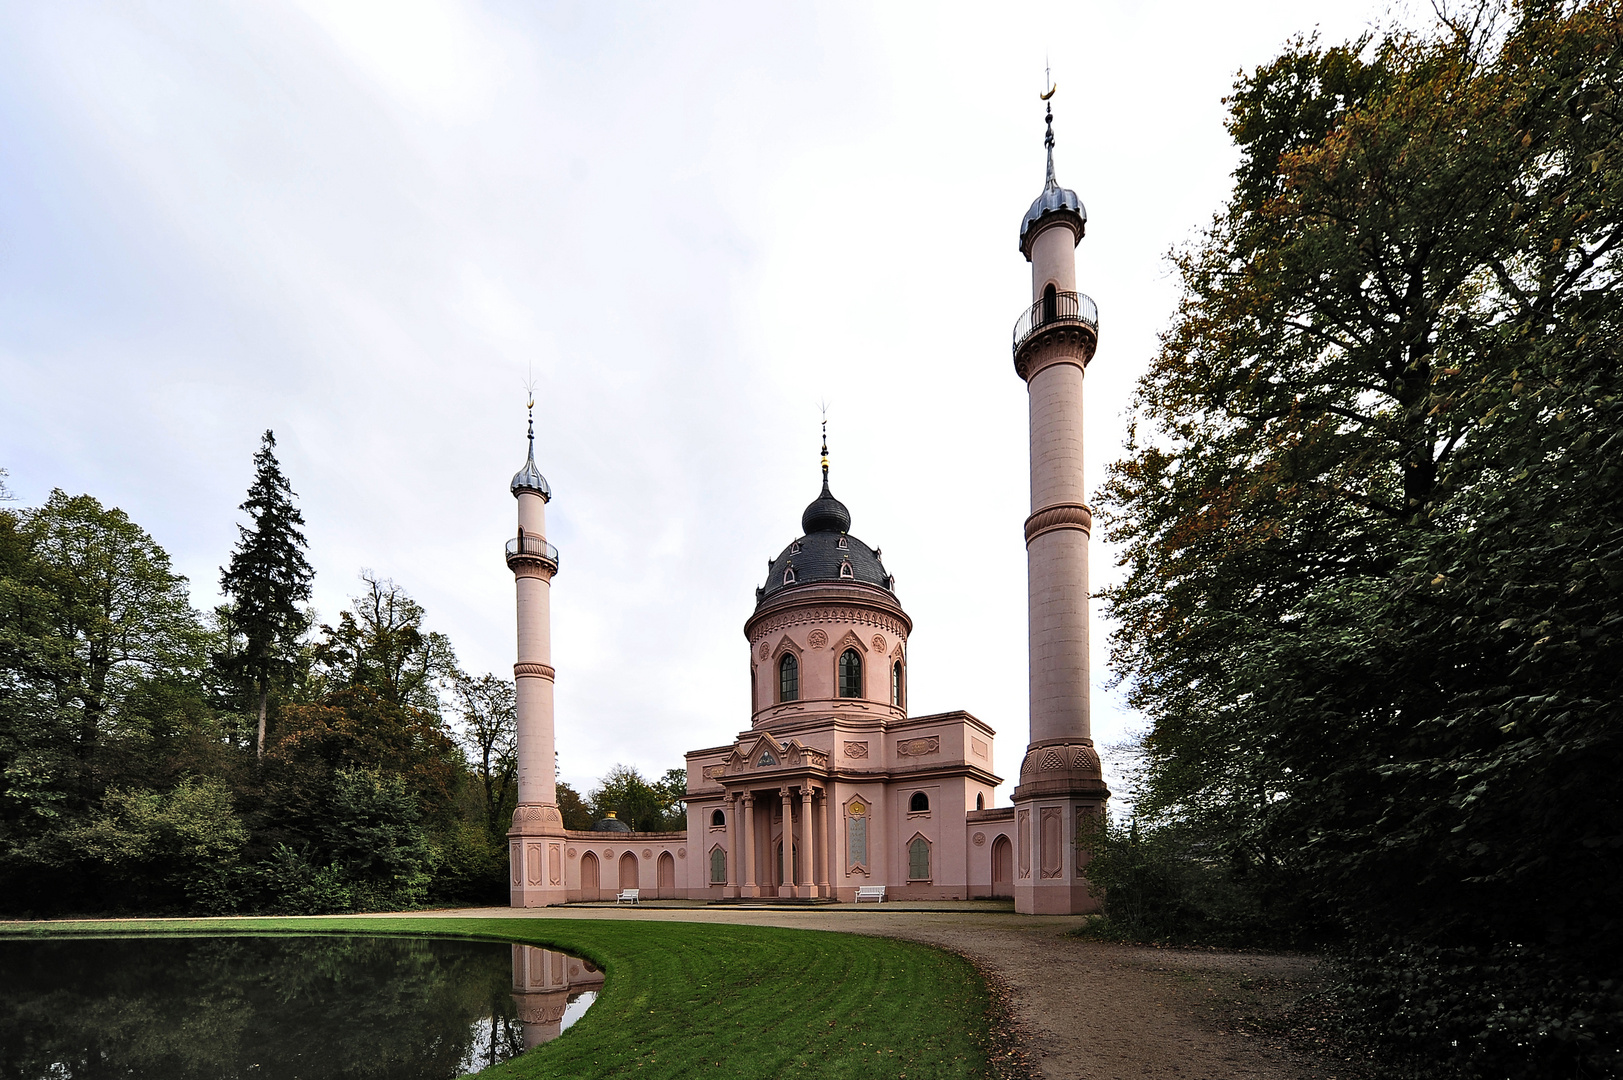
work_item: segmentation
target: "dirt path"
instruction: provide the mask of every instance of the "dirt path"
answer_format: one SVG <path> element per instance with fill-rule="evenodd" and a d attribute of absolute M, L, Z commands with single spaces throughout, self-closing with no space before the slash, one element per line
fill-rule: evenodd
<path fill-rule="evenodd" d="M 1338 1074 L 1321 1060 L 1292 1053 L 1268 1021 L 1318 981 L 1318 968 L 1311 959 L 1255 953 L 1220 953 L 1113 946 L 1066 936 L 1080 918 L 1019 916 L 987 905 L 956 904 L 947 909 L 898 904 L 884 906 L 799 909 L 659 906 L 637 908 L 571 907 L 545 910 L 544 917 L 719 922 L 818 929 L 898 937 L 937 945 L 967 956 L 1011 990 L 1011 1008 L 1029 1059 L 1043 1078 L 1079 1080 L 1333 1080 Z M 542 917 L 542 913 L 501 908 L 434 912 L 444 916 Z"/>

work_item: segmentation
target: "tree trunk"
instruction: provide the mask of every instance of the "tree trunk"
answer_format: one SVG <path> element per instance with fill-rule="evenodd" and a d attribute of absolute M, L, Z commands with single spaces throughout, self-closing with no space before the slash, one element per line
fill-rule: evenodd
<path fill-rule="evenodd" d="M 268 684 L 261 680 L 259 699 L 257 729 L 257 759 L 262 760 L 264 753 L 266 735 L 268 696 Z"/>

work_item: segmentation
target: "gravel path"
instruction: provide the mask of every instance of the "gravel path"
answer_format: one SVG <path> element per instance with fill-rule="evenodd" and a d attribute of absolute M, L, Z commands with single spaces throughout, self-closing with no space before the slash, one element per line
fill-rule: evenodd
<path fill-rule="evenodd" d="M 1011 1012 L 1032 1066 L 1040 1077 L 1071 1080 L 1333 1080 L 1337 1072 L 1322 1059 L 1292 1053 L 1274 1022 L 1294 998 L 1315 986 L 1320 974 L 1313 959 L 1273 954 L 1152 949 L 1104 944 L 1066 936 L 1082 918 L 1019 916 L 1001 907 L 970 902 L 950 905 L 887 904 L 882 907 L 762 908 L 647 905 L 639 908 L 576 906 L 546 910 L 543 917 L 720 922 L 829 930 L 896 937 L 933 944 L 967 956 L 1011 992 Z M 542 917 L 542 912 L 496 908 L 433 912 L 443 916 Z"/>

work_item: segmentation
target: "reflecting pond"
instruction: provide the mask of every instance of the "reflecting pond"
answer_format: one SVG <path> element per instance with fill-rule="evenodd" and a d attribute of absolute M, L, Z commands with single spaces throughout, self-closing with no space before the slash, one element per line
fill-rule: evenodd
<path fill-rule="evenodd" d="M 144 937 L 0 940 L 0 1077 L 4 1080 L 234 1080 L 330 1080 L 377 1077 L 392 1080 L 449 1080 L 519 1054 L 556 1037 L 591 1005 L 604 976 L 585 960 L 540 948 L 479 941 L 361 936 Z"/>

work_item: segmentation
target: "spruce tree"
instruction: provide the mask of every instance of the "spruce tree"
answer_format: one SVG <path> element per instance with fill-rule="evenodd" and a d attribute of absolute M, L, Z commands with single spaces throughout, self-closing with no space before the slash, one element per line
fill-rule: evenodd
<path fill-rule="evenodd" d="M 255 476 L 246 501 L 238 508 L 249 513 L 253 526 L 239 526 L 239 541 L 220 579 L 222 591 L 231 598 L 230 628 L 245 641 L 241 650 L 224 663 L 233 673 L 251 684 L 257 700 L 256 754 L 262 759 L 265 745 L 268 702 L 272 684 L 286 676 L 292 666 L 299 639 L 308 627 L 308 617 L 299 605 L 310 598 L 313 570 L 303 554 L 307 543 L 300 529 L 305 520 L 292 501 L 294 493 L 274 454 L 275 435 L 268 429 L 254 458 Z"/>

